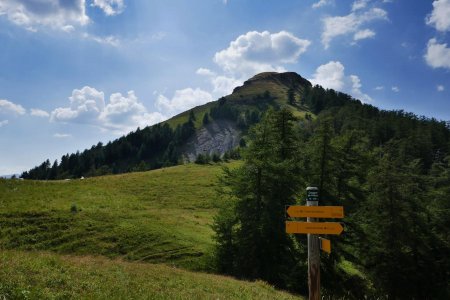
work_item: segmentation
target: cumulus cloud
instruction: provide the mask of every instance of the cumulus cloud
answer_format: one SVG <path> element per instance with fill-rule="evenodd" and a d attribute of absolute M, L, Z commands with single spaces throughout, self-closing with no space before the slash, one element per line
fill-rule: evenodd
<path fill-rule="evenodd" d="M 291 33 L 285 31 L 281 31 L 277 33 L 251 31 L 239 36 L 235 40 L 231 41 L 228 47 L 215 53 L 213 60 L 222 71 L 215 72 L 205 68 L 199 68 L 196 72 L 197 75 L 205 76 L 212 86 L 212 93 L 216 98 L 231 93 L 236 86 L 242 85 L 243 81 L 256 74 L 262 72 L 273 71 L 282 72 L 286 71 L 283 65 L 297 62 L 301 54 L 305 52 L 311 43 L 310 41 L 303 39 L 297 37 Z M 166 98 L 162 95 L 160 103 L 165 103 Z M 208 99 L 207 95 L 203 95 L 204 99 Z M 187 92 L 187 89 L 181 91 Z"/>
<path fill-rule="evenodd" d="M 378 86 L 374 88 L 375 90 L 380 91 L 380 90 L 384 90 L 384 86 Z"/>
<path fill-rule="evenodd" d="M 362 84 L 358 76 L 354 75 L 345 76 L 345 68 L 341 62 L 337 61 L 331 61 L 326 64 L 319 66 L 314 74 L 312 79 L 308 79 L 314 84 L 318 84 L 326 88 L 332 89 L 349 93 L 355 98 L 367 103 L 373 101 L 371 97 L 361 91 Z"/>
<path fill-rule="evenodd" d="M 442 44 L 438 43 L 436 39 L 434 37 L 428 41 L 426 53 L 424 57 L 426 62 L 430 67 L 435 68 L 441 68 L 450 69 L 450 48 L 448 48 L 446 43 Z"/>
<path fill-rule="evenodd" d="M 284 71 L 283 64 L 296 63 L 300 55 L 306 51 L 311 42 L 305 39 L 301 39 L 286 31 L 281 31 L 277 33 L 250 31 L 230 43 L 229 47 L 216 53 L 214 57 L 214 62 L 226 72 L 238 78 L 247 78 L 257 73 L 265 71 Z"/>
<path fill-rule="evenodd" d="M 430 15 L 426 19 L 426 24 L 432 26 L 439 31 L 445 32 L 446 31 L 450 31 L 450 0 L 437 0 L 433 2 L 433 9 Z"/>
<path fill-rule="evenodd" d="M 118 132 L 131 130 L 137 127 L 143 127 L 163 121 L 166 117 L 158 112 L 149 113 L 143 104 L 138 99 L 133 91 L 129 91 L 126 96 L 119 93 L 115 93 L 111 94 L 109 102 L 101 113 L 99 119 L 104 127 L 114 130 Z"/>
<path fill-rule="evenodd" d="M 174 96 L 170 99 L 165 96 L 160 94 L 157 99 L 157 105 L 159 109 L 172 115 L 176 114 L 199 105 L 205 104 L 205 103 L 213 101 L 211 94 L 205 91 L 198 88 L 194 89 L 190 88 L 186 88 L 184 89 L 175 91 Z"/>
<path fill-rule="evenodd" d="M 314 84 L 318 84 L 326 88 L 337 90 L 343 90 L 345 76 L 344 73 L 344 66 L 338 61 L 330 61 L 329 63 L 322 65 L 317 68 L 313 78 L 310 80 Z"/>
<path fill-rule="evenodd" d="M 329 46 L 331 41 L 336 37 L 351 34 L 353 34 L 353 39 L 354 41 L 375 36 L 375 32 L 369 29 L 361 29 L 361 27 L 375 20 L 387 20 L 387 12 L 380 8 L 373 8 L 366 11 L 360 12 L 360 9 L 344 16 L 335 16 L 325 17 L 323 20 L 323 32 L 321 36 L 322 43 L 326 50 Z"/>
<path fill-rule="evenodd" d="M 437 91 L 442 92 L 446 89 L 445 88 L 443 85 L 437 85 L 436 87 Z"/>
<path fill-rule="evenodd" d="M 10 101 L 4 99 L 0 99 L 0 113 L 7 114 L 19 115 L 23 115 L 27 112 L 26 111 L 20 104 L 16 104 Z"/>
<path fill-rule="evenodd" d="M 74 89 L 72 92 L 72 96 L 69 97 L 70 102 L 70 106 L 57 108 L 51 112 L 51 121 L 86 123 L 91 123 L 95 121 L 99 115 L 104 110 L 105 104 L 104 97 L 104 93 L 88 86 L 86 86 L 81 89 Z"/>
<path fill-rule="evenodd" d="M 36 31 L 38 26 L 45 26 L 66 31 L 73 30 L 73 25 L 85 25 L 90 21 L 85 10 L 85 0 L 67 0 L 63 1 L 47 0 L 34 1 L 26 0 L 2 0 L 0 3 L 0 16 L 4 15 L 10 22 L 32 31 Z"/>
<path fill-rule="evenodd" d="M 331 4 L 332 0 L 321 0 L 315 3 L 313 3 L 312 8 L 314 9 L 318 8 Z"/>
<path fill-rule="evenodd" d="M 391 89 L 392 91 L 398 93 L 400 91 L 399 87 L 395 86 L 392 86 Z"/>
<path fill-rule="evenodd" d="M 125 5 L 123 0 L 94 0 L 92 4 L 91 5 L 95 7 L 99 7 L 105 14 L 109 16 L 113 16 L 119 14 L 123 12 L 125 8 Z"/>
<path fill-rule="evenodd" d="M 31 109 L 30 115 L 33 116 L 47 118 L 51 115 L 46 111 L 39 109 Z"/>
<path fill-rule="evenodd" d="M 239 86 L 243 84 L 243 81 L 232 77 L 222 76 L 217 76 L 211 79 L 211 80 L 213 87 L 213 93 L 217 95 L 226 95 L 231 93 L 235 87 Z"/>
<path fill-rule="evenodd" d="M 10 122 L 7 120 L 4 120 L 0 121 L 0 128 L 8 124 Z"/>
<path fill-rule="evenodd" d="M 364 29 L 366 30 L 362 30 L 355 33 L 353 37 L 353 40 L 356 41 L 360 40 L 374 37 L 376 34 L 375 32 L 369 29 Z"/>
<path fill-rule="evenodd" d="M 203 76 L 214 76 L 216 75 L 215 72 L 212 71 L 206 68 L 199 68 L 198 70 L 197 68 L 196 74 Z"/>
<path fill-rule="evenodd" d="M 104 99 L 104 93 L 86 85 L 81 89 L 74 89 L 71 96 L 69 98 L 70 102 L 70 106 L 57 108 L 51 112 L 50 119 L 55 122 L 78 123 L 92 125 L 120 134 L 125 133 L 138 127 L 142 127 L 160 122 L 164 120 L 165 116 L 158 112 L 150 113 L 138 99 L 133 91 L 129 91 L 125 96 L 120 93 L 112 93 L 107 104 Z"/>

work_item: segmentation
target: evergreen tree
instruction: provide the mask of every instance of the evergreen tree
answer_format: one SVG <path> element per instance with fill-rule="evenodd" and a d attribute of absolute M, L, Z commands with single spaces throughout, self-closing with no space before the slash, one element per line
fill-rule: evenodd
<path fill-rule="evenodd" d="M 435 272 L 440 269 L 435 263 L 430 255 L 435 242 L 426 217 L 428 213 L 425 204 L 426 189 L 420 171 L 420 160 L 405 162 L 404 152 L 400 142 L 391 142 L 380 151 L 382 156 L 377 166 L 370 172 L 369 185 L 371 192 L 369 198 L 365 225 L 367 241 L 365 247 L 361 248 L 367 269 L 381 295 L 388 295 L 388 299 L 420 299 L 433 298 L 441 292 L 436 290 L 436 285 L 442 280 L 437 277 Z"/>
<path fill-rule="evenodd" d="M 296 152 L 297 144 L 294 127 L 294 118 L 290 110 L 284 109 L 279 111 L 269 111 L 263 120 L 251 131 L 249 144 L 244 156 L 245 163 L 242 167 L 232 170 L 226 170 L 221 182 L 229 197 L 231 203 L 224 208 L 216 219 L 214 228 L 216 232 L 218 262 L 222 270 L 240 277 L 253 279 L 260 278 L 282 287 L 286 287 L 288 283 L 287 275 L 295 264 L 294 247 L 292 241 L 285 232 L 284 218 L 285 205 L 294 203 L 299 184 Z"/>
<path fill-rule="evenodd" d="M 288 103 L 291 105 L 295 105 L 296 100 L 295 99 L 295 92 L 293 88 L 289 88 L 291 89 L 288 89 L 287 95 Z"/>

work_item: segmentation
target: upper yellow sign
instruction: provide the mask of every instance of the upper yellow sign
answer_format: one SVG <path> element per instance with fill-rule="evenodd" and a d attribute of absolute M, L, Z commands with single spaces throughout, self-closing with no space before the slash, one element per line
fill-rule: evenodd
<path fill-rule="evenodd" d="M 344 211 L 342 206 L 288 206 L 287 212 L 290 217 L 303 217 L 324 218 L 344 218 Z"/>

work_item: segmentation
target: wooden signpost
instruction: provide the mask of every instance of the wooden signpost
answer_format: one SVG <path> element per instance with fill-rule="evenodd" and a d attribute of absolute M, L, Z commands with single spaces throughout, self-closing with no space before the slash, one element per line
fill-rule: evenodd
<path fill-rule="evenodd" d="M 320 249 L 328 253 L 331 253 L 331 244 L 330 240 L 318 237 L 317 234 L 331 234 L 338 235 L 342 233 L 343 229 L 342 224 L 335 222 L 318 222 L 316 218 L 344 218 L 343 206 L 318 206 L 319 196 L 317 187 L 307 187 L 307 206 L 289 206 L 286 210 L 288 216 L 294 218 L 303 217 L 307 217 L 307 222 L 291 221 L 286 221 L 286 233 L 308 234 L 308 274 L 309 300 L 320 300 Z"/>

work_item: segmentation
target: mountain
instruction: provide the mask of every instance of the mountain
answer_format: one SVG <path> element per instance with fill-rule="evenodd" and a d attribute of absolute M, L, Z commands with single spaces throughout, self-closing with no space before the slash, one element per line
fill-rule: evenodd
<path fill-rule="evenodd" d="M 311 83 L 297 74 L 292 72 L 281 73 L 267 72 L 256 75 L 245 82 L 242 86 L 235 88 L 232 94 L 182 113 L 164 122 L 135 131 L 105 145 L 99 143 L 81 152 L 63 155 L 59 162 L 52 163 L 48 160 L 21 175 L 26 179 L 55 179 L 76 178 L 154 169 L 194 161 L 199 155 L 214 156 L 223 156 L 228 152 L 233 156 L 238 155 L 232 151 L 245 143 L 245 135 L 250 126 L 258 122 L 265 111 L 271 107 L 276 109 L 284 105 L 289 107 L 298 117 L 304 117 L 309 108 L 299 103 L 307 90 L 311 89 Z M 292 99 L 289 104 L 289 94 Z"/>
<path fill-rule="evenodd" d="M 20 176 L 26 179 L 54 179 L 77 178 L 155 169 L 197 160 L 201 162 L 213 157 L 217 160 L 221 157 L 239 158 L 239 148 L 245 146 L 247 133 L 250 127 L 259 122 L 263 114 L 270 108 L 277 109 L 285 107 L 292 112 L 299 121 L 313 122 L 319 115 L 334 115 L 336 127 L 352 115 L 346 126 L 370 132 L 373 145 L 382 145 L 394 137 L 414 135 L 413 129 L 420 127 L 424 130 L 433 130 L 431 134 L 437 136 L 432 141 L 431 152 L 426 155 L 425 162 L 430 165 L 435 151 L 442 151 L 447 148 L 448 124 L 432 119 L 423 118 L 403 111 L 383 111 L 371 105 L 364 104 L 344 93 L 312 85 L 308 80 L 293 72 L 278 73 L 274 72 L 265 72 L 256 75 L 248 80 L 240 87 L 236 87 L 232 93 L 215 101 L 188 110 L 164 122 L 135 131 L 105 145 L 99 143 L 81 152 L 63 155 L 59 162 L 52 163 L 48 160 Z"/>

